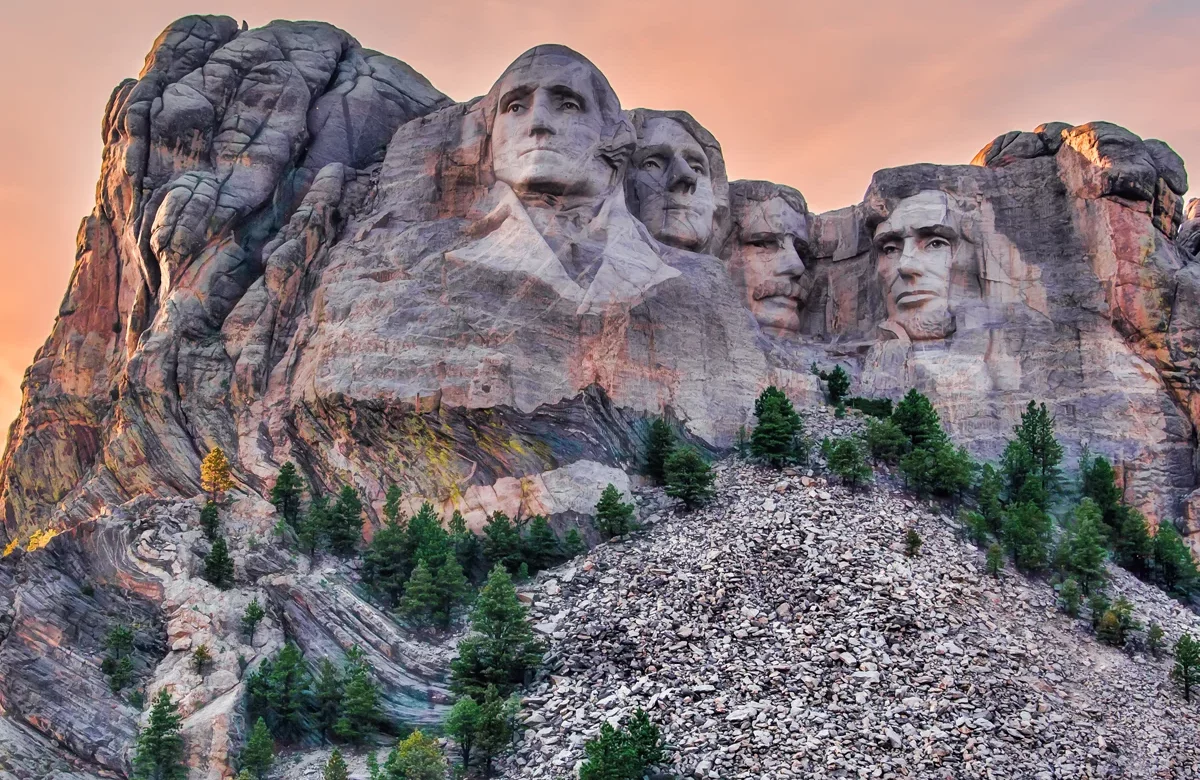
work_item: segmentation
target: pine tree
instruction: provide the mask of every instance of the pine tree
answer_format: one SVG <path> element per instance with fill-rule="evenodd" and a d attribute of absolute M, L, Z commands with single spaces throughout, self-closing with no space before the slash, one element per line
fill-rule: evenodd
<path fill-rule="evenodd" d="M 1020 569 L 1027 571 L 1037 571 L 1045 568 L 1048 562 L 1052 531 L 1052 518 L 1035 503 L 1018 503 L 1009 507 L 1004 513 L 1003 528 L 1003 537 L 1006 545 L 1013 556 L 1014 564 Z"/>
<path fill-rule="evenodd" d="M 1001 495 L 1003 488 L 1003 483 L 1000 473 L 990 464 L 984 464 L 980 471 L 980 479 L 977 497 L 978 498 L 979 512 L 985 520 L 989 530 L 993 535 L 1000 536 L 1001 528 L 1003 507 L 1001 501 Z"/>
<path fill-rule="evenodd" d="M 246 680 L 247 720 L 264 718 L 273 736 L 286 744 L 295 743 L 309 732 L 312 708 L 312 682 L 300 650 L 289 641 L 273 658 L 262 663 Z"/>
<path fill-rule="evenodd" d="M 469 589 L 469 583 L 455 555 L 449 555 L 434 574 L 434 585 L 437 596 L 437 605 L 433 615 L 433 620 L 443 627 L 448 627 L 454 614 L 454 610 L 466 595 Z"/>
<path fill-rule="evenodd" d="M 341 488 L 336 502 L 329 514 L 326 533 L 330 549 L 336 555 L 346 557 L 353 554 L 362 536 L 362 526 L 363 506 L 356 489 L 348 484 Z"/>
<path fill-rule="evenodd" d="M 270 500 L 282 518 L 293 528 L 298 528 L 301 518 L 301 502 L 303 490 L 303 480 L 299 477 L 295 465 L 289 461 L 284 463 L 280 469 L 270 494 Z"/>
<path fill-rule="evenodd" d="M 653 767 L 662 763 L 665 758 L 665 750 L 660 731 L 643 710 L 637 709 L 628 727 L 617 730 L 609 723 L 602 724 L 600 736 L 585 743 L 586 761 L 580 769 L 579 780 L 631 780 L 649 775 Z"/>
<path fill-rule="evenodd" d="M 1085 498 L 1076 509 L 1073 522 L 1069 528 L 1065 540 L 1067 569 L 1077 581 L 1084 594 L 1089 594 L 1093 588 L 1102 587 L 1107 578 L 1105 567 L 1106 553 L 1102 542 L 1103 538 L 1100 522 L 1100 510 L 1091 499 Z"/>
<path fill-rule="evenodd" d="M 297 533 L 301 551 L 313 556 L 317 548 L 324 544 L 330 521 L 330 509 L 327 497 L 320 494 L 314 494 L 311 499 L 308 510 L 299 528 Z"/>
<path fill-rule="evenodd" d="M 1154 658 L 1158 658 L 1161 654 L 1163 646 L 1165 633 L 1161 626 L 1157 623 L 1151 622 L 1147 629 L 1146 644 L 1148 650 Z"/>
<path fill-rule="evenodd" d="M 503 753 L 510 747 L 513 737 L 513 728 L 512 721 L 508 716 L 508 703 L 500 694 L 495 685 L 489 685 L 483 692 L 479 712 L 475 737 L 475 745 L 483 759 L 485 777 L 490 777 L 492 763 L 495 757 Z"/>
<path fill-rule="evenodd" d="M 409 554 L 414 566 L 417 560 L 425 560 L 432 570 L 438 568 L 452 551 L 450 536 L 442 526 L 440 519 L 432 504 L 424 501 L 417 514 L 409 519 L 406 529 Z M 519 548 L 519 534 L 517 538 Z"/>
<path fill-rule="evenodd" d="M 211 654 L 206 644 L 201 644 L 193 650 L 191 658 L 194 671 L 199 675 L 203 675 L 204 671 L 211 663 L 213 659 Z"/>
<path fill-rule="evenodd" d="M 201 489 L 208 493 L 211 501 L 219 504 L 224 492 L 233 488 L 235 484 L 231 477 L 231 466 L 223 450 L 219 447 L 214 447 L 204 458 L 201 465 Z"/>
<path fill-rule="evenodd" d="M 389 780 L 444 780 L 447 772 L 447 761 L 440 751 L 434 738 L 425 736 L 420 730 L 416 730 L 397 745 L 389 755 L 383 769 L 385 777 Z"/>
<path fill-rule="evenodd" d="M 1083 458 L 1081 464 L 1081 492 L 1083 497 L 1090 498 L 1100 510 L 1102 520 L 1107 526 L 1109 538 L 1117 538 L 1120 533 L 1120 520 L 1118 516 L 1121 503 L 1121 492 L 1116 483 L 1115 473 L 1109 461 L 1099 455 L 1092 458 Z"/>
<path fill-rule="evenodd" d="M 413 568 L 406 527 L 388 518 L 384 524 L 374 535 L 362 554 L 362 580 L 388 607 L 397 605 L 403 594 L 404 588 Z"/>
<path fill-rule="evenodd" d="M 715 478 L 709 465 L 696 450 L 690 447 L 678 448 L 668 459 L 665 467 L 666 481 L 666 495 L 682 500 L 687 509 L 692 510 L 709 500 L 714 495 L 713 484 Z"/>
<path fill-rule="evenodd" d="M 1073 578 L 1067 578 L 1062 584 L 1059 591 L 1059 599 L 1061 607 L 1066 614 L 1072 617 L 1078 617 L 1081 604 L 1082 596 L 1078 582 Z"/>
<path fill-rule="evenodd" d="M 177 707 L 164 688 L 154 700 L 147 725 L 138 735 L 135 755 L 132 761 L 133 771 L 132 777 L 136 780 L 186 780 L 189 770 L 184 762 L 184 743 L 180 733 L 182 718 L 178 713 Z"/>
<path fill-rule="evenodd" d="M 1054 436 L 1054 420 L 1044 403 L 1038 405 L 1031 400 L 1022 416 L 1021 421 L 1014 429 L 1017 439 L 1024 444 L 1032 456 L 1035 472 L 1046 490 L 1052 490 L 1057 484 L 1060 477 L 1058 465 L 1062 461 L 1063 449 Z"/>
<path fill-rule="evenodd" d="M 1137 576 L 1144 579 L 1150 576 L 1155 544 L 1144 516 L 1135 509 L 1121 504 L 1117 509 L 1117 531 L 1113 539 L 1114 555 L 1117 563 Z"/>
<path fill-rule="evenodd" d="M 339 749 L 335 746 L 324 768 L 323 780 L 349 780 L 348 767 Z"/>
<path fill-rule="evenodd" d="M 473 580 L 477 566 L 481 563 L 483 555 L 483 548 L 478 536 L 467 528 L 465 519 L 459 511 L 455 509 L 449 524 L 449 532 L 451 543 L 462 570 Z"/>
<path fill-rule="evenodd" d="M 1002 455 L 1001 464 L 1009 503 L 1032 503 L 1045 510 L 1049 505 L 1049 493 L 1038 472 L 1037 464 L 1033 453 L 1023 441 L 1016 439 L 1009 441 Z"/>
<path fill-rule="evenodd" d="M 611 483 L 606 486 L 596 506 L 596 526 L 603 536 L 608 537 L 619 536 L 630 532 L 634 527 L 634 508 L 632 504 L 621 502 L 621 493 Z"/>
<path fill-rule="evenodd" d="M 838 406 L 842 404 L 843 400 L 848 394 L 851 382 L 848 373 L 839 365 L 835 365 L 834 369 L 827 374 L 822 373 L 821 378 L 827 381 L 828 400 L 831 405 Z"/>
<path fill-rule="evenodd" d="M 322 736 L 330 736 L 341 712 L 344 695 L 344 685 L 341 672 L 336 665 L 327 658 L 321 658 L 314 690 L 315 711 L 314 718 L 316 727 Z"/>
<path fill-rule="evenodd" d="M 205 504 L 200 513 L 200 524 L 204 534 L 210 541 L 215 540 L 219 533 L 220 522 L 219 519 L 218 504 L 208 500 Z"/>
<path fill-rule="evenodd" d="M 265 720 L 259 716 L 242 751 L 239 760 L 239 764 L 244 771 L 248 770 L 252 776 L 260 780 L 264 778 L 274 760 L 275 754 L 275 745 Z"/>
<path fill-rule="evenodd" d="M 425 561 L 421 560 L 414 569 L 405 589 L 404 594 L 396 611 L 412 620 L 419 625 L 427 625 L 432 619 L 432 615 L 438 601 L 438 593 L 433 580 L 433 575 Z"/>
<path fill-rule="evenodd" d="M 463 696 L 458 699 L 448 715 L 444 725 L 446 733 L 455 740 L 458 745 L 462 758 L 463 768 L 469 768 L 472 749 L 475 743 L 480 724 L 480 706 L 471 696 Z"/>
<path fill-rule="evenodd" d="M 758 422 L 751 434 L 751 451 L 754 456 L 777 468 L 794 459 L 797 439 L 803 432 L 803 426 L 790 400 L 776 387 L 772 386 L 765 389 L 756 402 L 755 412 Z"/>
<path fill-rule="evenodd" d="M 916 529 L 909 527 L 905 534 L 905 552 L 908 557 L 915 557 L 918 555 L 923 542 L 919 534 Z"/>
<path fill-rule="evenodd" d="M 560 559 L 560 542 L 545 517 L 541 515 L 536 515 L 530 520 L 528 533 L 523 539 L 523 557 L 533 571 L 538 571 L 552 565 Z"/>
<path fill-rule="evenodd" d="M 1004 566 L 1004 551 L 1001 545 L 997 543 L 993 543 L 988 549 L 986 556 L 986 570 L 994 577 L 998 577 Z"/>
<path fill-rule="evenodd" d="M 903 399 L 897 404 L 891 419 L 905 435 L 913 448 L 925 448 L 939 442 L 945 438 L 938 415 L 929 399 L 914 388 L 909 390 Z"/>
<path fill-rule="evenodd" d="M 234 566 L 233 561 L 229 554 L 227 545 L 223 537 L 218 537 L 213 543 L 209 553 L 205 558 L 204 567 L 204 578 L 221 590 L 226 590 L 232 587 L 234 583 Z"/>
<path fill-rule="evenodd" d="M 395 523 L 400 523 L 400 503 L 403 495 L 400 487 L 395 484 L 391 484 L 385 494 L 385 502 L 383 508 L 383 515 L 386 522 Z"/>
<path fill-rule="evenodd" d="M 359 743 L 373 731 L 382 718 L 382 713 L 379 702 L 379 692 L 373 676 L 373 670 L 365 660 L 361 650 L 356 647 L 347 653 L 348 658 L 343 699 L 338 719 L 334 726 L 334 733 L 340 738 L 353 743 Z"/>
<path fill-rule="evenodd" d="M 871 480 L 872 472 L 865 459 L 861 448 L 855 439 L 848 437 L 836 440 L 831 444 L 828 460 L 829 469 L 846 485 L 855 491 L 864 484 Z"/>
<path fill-rule="evenodd" d="M 587 551 L 587 547 L 578 529 L 576 528 L 570 528 L 566 534 L 563 545 L 564 556 L 569 560 L 579 556 Z"/>
<path fill-rule="evenodd" d="M 973 511 L 961 511 L 959 517 L 959 522 L 964 536 L 976 546 L 982 549 L 988 546 L 991 534 L 991 530 L 987 521 L 983 514 Z"/>
<path fill-rule="evenodd" d="M 1166 590 L 1180 597 L 1186 597 L 1195 589 L 1199 574 L 1190 550 L 1173 524 L 1168 519 L 1160 523 L 1153 540 L 1153 564 L 1156 578 Z"/>
<path fill-rule="evenodd" d="M 489 684 L 495 685 L 502 694 L 506 694 L 524 681 L 526 671 L 540 665 L 543 649 L 535 639 L 527 618 L 527 609 L 518 601 L 512 579 L 502 565 L 497 565 L 491 572 L 475 603 L 471 618 L 472 634 L 459 644 L 459 656 L 451 662 L 451 688 L 456 694 L 473 696 L 479 701 Z"/>
<path fill-rule="evenodd" d="M 1195 641 L 1189 633 L 1183 633 L 1177 641 L 1174 647 L 1175 662 L 1170 676 L 1182 686 L 1186 702 L 1190 702 L 1190 697 L 1193 686 L 1200 685 L 1200 644 Z"/>
<path fill-rule="evenodd" d="M 663 484 L 665 480 L 665 463 L 675 446 L 675 436 L 668 423 L 661 418 L 655 418 L 650 425 L 646 454 L 646 474 L 657 484 Z"/>
<path fill-rule="evenodd" d="M 496 510 L 489 518 L 484 528 L 484 539 L 483 546 L 485 558 L 490 566 L 501 564 L 511 572 L 515 572 L 521 562 L 519 532 L 505 513 Z"/>
<path fill-rule="evenodd" d="M 890 419 L 881 420 L 869 418 L 866 423 L 865 441 L 873 459 L 878 462 L 894 465 L 906 454 L 911 446 L 909 439 L 899 427 Z"/>
<path fill-rule="evenodd" d="M 264 619 L 266 613 L 256 596 L 247 606 L 241 618 L 241 626 L 248 642 L 253 644 L 254 635 L 258 624 Z"/>

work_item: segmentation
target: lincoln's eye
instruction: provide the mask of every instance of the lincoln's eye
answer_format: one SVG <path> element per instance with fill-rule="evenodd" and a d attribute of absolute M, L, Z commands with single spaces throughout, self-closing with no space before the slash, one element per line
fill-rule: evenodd
<path fill-rule="evenodd" d="M 892 257 L 900 252 L 900 246 L 893 244 L 889 244 L 882 247 L 881 251 L 885 256 Z"/>

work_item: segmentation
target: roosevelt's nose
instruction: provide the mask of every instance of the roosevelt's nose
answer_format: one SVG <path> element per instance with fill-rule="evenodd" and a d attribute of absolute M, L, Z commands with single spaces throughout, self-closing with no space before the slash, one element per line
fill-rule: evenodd
<path fill-rule="evenodd" d="M 557 132 L 554 127 L 552 107 L 549 100 L 535 94 L 530 106 L 530 131 L 531 135 L 546 134 L 553 135 Z"/>
<path fill-rule="evenodd" d="M 679 155 L 674 155 L 671 161 L 668 176 L 668 187 L 671 191 L 689 193 L 694 193 L 698 179 L 696 172 L 692 169 L 690 164 Z"/>
<path fill-rule="evenodd" d="M 789 238 L 782 242 L 781 251 L 777 254 L 776 267 L 777 273 L 782 276 L 800 277 L 804 272 L 805 266 L 802 259 L 796 249 L 795 242 Z"/>

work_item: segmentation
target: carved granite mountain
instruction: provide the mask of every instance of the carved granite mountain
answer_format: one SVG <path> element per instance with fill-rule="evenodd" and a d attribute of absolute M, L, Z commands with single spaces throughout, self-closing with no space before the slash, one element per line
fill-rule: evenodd
<path fill-rule="evenodd" d="M 140 624 L 138 668 L 150 694 L 165 686 L 182 699 L 193 765 L 219 778 L 240 732 L 241 656 L 253 664 L 289 636 L 314 655 L 336 655 L 359 643 L 380 672 L 391 713 L 417 724 L 440 718 L 447 647 L 414 639 L 356 591 L 352 570 L 289 555 L 266 542 L 276 518 L 264 498 L 281 463 L 292 460 L 317 492 L 354 484 L 368 501 L 367 535 L 378 518 L 385 485 L 398 481 L 409 502 L 461 510 L 475 528 L 496 508 L 518 517 L 544 513 L 560 526 L 589 513 L 606 483 L 628 490 L 650 418 L 666 414 L 694 444 L 715 453 L 731 447 L 762 388 L 775 383 L 803 404 L 823 400 L 810 364 L 846 366 L 859 394 L 896 397 L 914 385 L 932 397 L 953 435 L 981 457 L 993 457 L 1029 399 L 1049 403 L 1072 462 L 1084 446 L 1114 459 L 1126 497 L 1152 517 L 1200 535 L 1196 470 L 1200 212 L 1183 208 L 1185 165 L 1168 146 L 1106 123 L 1051 124 L 998 137 L 968 166 L 916 165 L 876 172 L 861 204 L 814 216 L 797 189 L 768 182 L 727 181 L 719 142 L 684 111 L 624 110 L 606 78 L 586 58 L 562 46 L 539 46 L 518 57 L 484 97 L 456 104 L 403 63 L 367 49 L 328 24 L 280 22 L 246 31 L 227 17 L 187 17 L 170 26 L 155 43 L 140 77 L 115 89 L 102 125 L 104 152 L 96 208 L 80 226 L 76 267 L 52 333 L 26 374 L 22 407 L 0 467 L 0 533 L 12 553 L 0 561 L 0 730 L 29 757 L 50 741 L 83 773 L 126 770 L 138 712 L 109 693 L 99 669 L 102 616 L 124 615 Z M 231 455 L 237 487 L 227 526 L 241 587 L 223 595 L 196 576 L 203 549 L 195 523 L 200 459 L 216 445 Z M 237 615 L 254 594 L 271 606 L 266 630 L 253 644 L 234 639 Z M 220 643 L 215 669 L 203 683 L 189 677 L 185 654 L 197 642 Z"/>

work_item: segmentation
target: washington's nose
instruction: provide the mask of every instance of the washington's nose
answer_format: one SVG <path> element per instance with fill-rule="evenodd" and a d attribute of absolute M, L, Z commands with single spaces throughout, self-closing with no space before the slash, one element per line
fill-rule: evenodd
<path fill-rule="evenodd" d="M 548 101 L 535 96 L 530 108 L 530 134 L 547 134 L 552 135 L 556 134 L 552 119 L 552 111 Z"/>
<path fill-rule="evenodd" d="M 668 186 L 671 191 L 690 193 L 694 193 L 698 179 L 697 175 L 688 162 L 678 155 L 674 155 L 671 161 L 668 179 Z"/>

